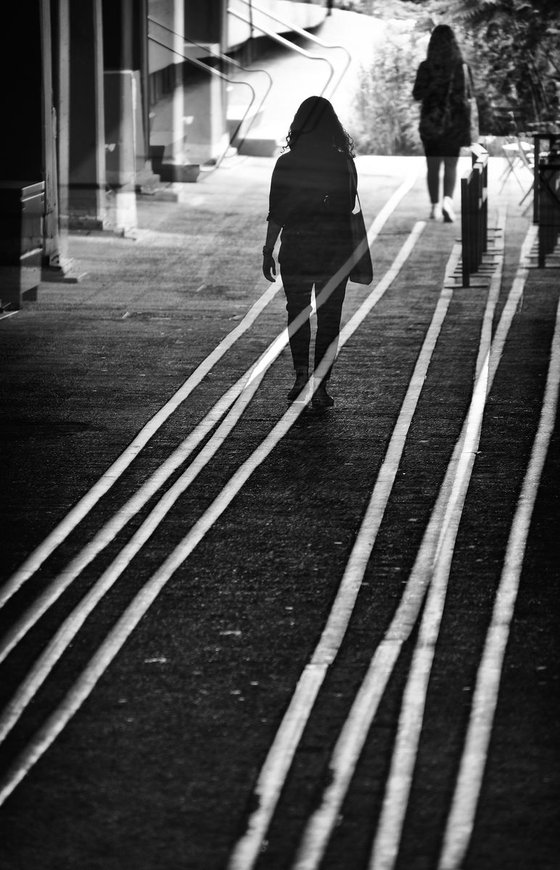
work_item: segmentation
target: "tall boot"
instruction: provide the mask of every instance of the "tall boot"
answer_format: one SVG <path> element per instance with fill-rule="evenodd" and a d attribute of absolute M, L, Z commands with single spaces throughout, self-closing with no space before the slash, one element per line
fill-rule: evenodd
<path fill-rule="evenodd" d="M 309 377 L 308 368 L 300 367 L 295 369 L 295 378 L 294 385 L 288 393 L 287 398 L 289 402 L 292 402 L 298 398 L 308 381 Z"/>
<path fill-rule="evenodd" d="M 312 398 L 312 407 L 316 410 L 322 411 L 332 407 L 334 404 L 334 399 L 327 391 L 327 386 L 328 382 L 325 378 L 319 385 Z"/>

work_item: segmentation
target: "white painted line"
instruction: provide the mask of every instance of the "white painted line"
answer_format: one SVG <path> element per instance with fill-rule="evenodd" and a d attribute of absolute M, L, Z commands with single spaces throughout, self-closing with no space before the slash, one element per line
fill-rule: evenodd
<path fill-rule="evenodd" d="M 459 870 L 467 851 L 472 833 L 497 704 L 503 664 L 517 597 L 532 514 L 556 418 L 560 380 L 560 305 L 557 311 L 555 333 L 552 341 L 551 356 L 539 425 L 510 532 L 503 569 L 478 673 L 465 744 L 456 785 L 446 826 L 438 870 Z"/>
<path fill-rule="evenodd" d="M 392 870 L 397 857 L 412 781 L 432 664 L 444 607 L 448 580 L 456 536 L 473 467 L 482 423 L 485 401 L 503 352 L 504 345 L 522 288 L 514 281 L 494 344 L 488 347 L 488 316 L 484 320 L 480 356 L 485 356 L 477 381 L 467 420 L 467 426 L 454 485 L 441 529 L 441 543 L 437 550 L 433 576 L 405 691 L 394 752 L 381 814 L 372 851 L 370 870 Z M 523 269 L 528 245 L 527 240 L 522 253 Z M 495 307 L 495 294 L 489 294 L 489 303 L 494 296 L 492 314 Z M 490 373 L 490 357 L 494 364 Z"/>
<path fill-rule="evenodd" d="M 450 497 L 445 509 L 432 577 L 403 699 L 394 751 L 370 863 L 369 870 L 391 870 L 396 860 L 410 791 L 422 725 L 429 680 L 445 603 L 448 581 L 456 538 L 478 447 L 487 392 L 486 388 L 488 377 L 486 365 L 479 377 L 470 406 L 465 436 Z"/>
<path fill-rule="evenodd" d="M 349 715 L 345 722 L 332 756 L 330 768 L 337 781 L 325 790 L 320 810 L 313 814 L 307 826 L 294 863 L 291 870 L 311 870 L 318 867 L 337 820 L 343 795 L 347 792 L 358 757 L 367 735 L 366 723 L 372 721 L 400 653 L 402 643 L 400 639 L 386 637 L 376 649 L 372 663 L 357 693 Z"/>
<path fill-rule="evenodd" d="M 54 667 L 96 606 L 112 587 L 187 488 L 195 479 L 223 443 L 251 400 L 267 370 L 263 369 L 258 377 L 253 380 L 251 386 L 241 394 L 216 432 L 187 469 L 161 498 L 129 541 L 61 625 L 35 662 L 9 702 L 0 713 L 0 743 L 4 741 Z"/>
<path fill-rule="evenodd" d="M 260 314 L 282 287 L 281 281 L 277 281 L 267 288 L 236 327 L 224 338 L 187 379 L 184 383 L 166 403 L 144 426 L 125 450 L 93 486 L 77 503 L 37 548 L 30 555 L 0 590 L 0 608 L 4 605 L 39 568 L 51 554 L 65 539 L 114 484 L 164 423 L 171 416 L 242 334 L 249 329 Z"/>
<path fill-rule="evenodd" d="M 321 803 L 308 822 L 292 870 L 313 870 L 319 866 L 335 826 L 347 791 L 372 722 L 403 645 L 413 629 L 426 592 L 431 570 L 440 541 L 439 533 L 445 520 L 445 511 L 451 495 L 454 475 L 448 469 L 411 575 L 404 590 L 400 603 L 383 640 L 375 651 L 372 661 L 335 746 L 330 766 L 331 778 Z M 450 467 L 454 472 L 458 460 L 456 455 L 454 465 L 451 461 Z"/>
<path fill-rule="evenodd" d="M 92 691 L 95 685 L 176 570 L 181 566 L 226 509 L 249 478 L 294 424 L 305 408 L 303 404 L 292 404 L 259 446 L 238 469 L 217 497 L 180 543 L 135 597 L 105 639 L 63 701 L 16 759 L 0 783 L 0 805 L 6 799 L 35 763 L 45 752 Z M 340 333 L 339 345 L 341 348 L 367 316 L 392 283 L 409 256 L 425 225 L 421 221 L 414 228 L 390 268 Z M 28 701 L 32 688 L 24 687 L 18 705 L 10 705 L 10 720 L 5 724 L 11 726 L 21 711 L 21 704 Z M 317 370 L 317 383 L 324 376 L 333 359 L 328 353 Z M 246 391 L 251 394 L 258 388 L 258 378 Z M 334 287 L 340 278 L 334 276 L 332 282 Z M 52 655 L 58 654 L 53 645 Z M 39 680 L 38 672 L 32 681 Z M 127 557 L 123 555 L 123 562 L 127 563 Z"/>
<path fill-rule="evenodd" d="M 242 401 L 236 405 L 215 434 L 198 456 L 191 470 L 187 470 L 151 513 L 132 539 L 115 560 L 114 565 L 120 565 L 119 573 L 114 573 L 112 565 L 110 571 L 114 583 L 128 564 L 124 559 L 123 553 L 128 554 L 128 562 L 137 553 L 171 508 L 170 493 L 175 493 L 175 500 L 182 494 L 217 451 L 240 418 L 244 409 L 254 394 L 264 375 L 289 341 L 289 332 L 297 329 L 308 315 L 303 311 L 292 323 L 289 330 L 283 330 L 257 360 L 219 400 L 181 444 L 168 458 L 144 483 L 140 488 L 95 535 L 67 566 L 44 590 L 28 609 L 10 628 L 0 643 L 0 664 L 17 644 L 58 599 L 73 581 L 117 535 L 200 444 L 231 406 L 242 396 Z M 98 583 L 105 586 L 108 575 L 107 570 Z M 0 723 L 0 742 L 3 730 Z M 164 510 L 160 507 L 165 504 L 169 506 Z"/>
<path fill-rule="evenodd" d="M 17 311 L 12 311 L 10 312 L 3 312 L 0 316 L 0 320 L 5 319 L 6 319 L 15 315 L 19 312 Z"/>
<path fill-rule="evenodd" d="M 155 472 L 145 482 L 138 491 L 99 531 L 68 565 L 49 585 L 10 629 L 0 643 L 0 663 L 48 609 L 64 592 L 73 581 L 116 536 L 198 446 L 240 394 L 247 389 L 256 377 L 260 380 L 288 342 L 290 334 L 297 330 L 307 318 L 308 312 L 301 312 L 287 330 L 283 330 L 257 360 L 220 399 L 181 444 Z M 372 224 L 368 233 L 368 242 L 373 241 L 398 203 L 407 192 L 414 180 L 412 175 L 394 193 Z M 324 289 L 320 302 L 332 292 L 338 280 L 338 272 Z M 234 414 L 228 418 L 231 430 L 241 415 Z M 209 461 L 214 452 L 205 450 L 203 454 Z M 220 435 L 221 440 L 211 442 L 220 446 L 223 440 Z M 139 541 L 142 535 L 138 534 L 134 539 Z"/>
<path fill-rule="evenodd" d="M 304 670 L 259 775 L 254 792 L 256 808 L 249 818 L 246 831 L 234 847 L 228 866 L 229 870 L 251 870 L 260 853 L 283 786 L 303 732 L 328 669 L 338 653 L 348 626 L 397 472 L 408 432 L 427 373 L 429 365 L 452 295 L 450 291 L 443 290 L 421 349 L 387 450 L 338 591 L 325 627 L 310 662 Z M 460 246 L 454 246 L 446 271 L 453 269 L 460 255 Z"/>
<path fill-rule="evenodd" d="M 282 287 L 282 283 L 278 280 L 272 284 L 252 307 L 243 319 L 197 368 L 177 392 L 143 428 L 130 445 L 102 476 L 90 490 L 31 554 L 0 590 L 0 608 L 11 598 L 73 530 L 125 471 L 147 443 L 168 418 L 182 403 L 234 343 L 253 323 Z M 373 222 L 368 233 L 369 245 L 374 240 L 395 208 L 414 184 L 417 173 L 411 173 L 387 201 Z M 301 318 L 306 319 L 303 314 L 292 324 L 290 332 L 298 328 Z M 328 283 L 334 287 L 338 274 Z M 344 266 L 339 272 L 343 274 Z"/>
<path fill-rule="evenodd" d="M 250 368 L 218 401 L 181 444 L 145 482 L 139 489 L 94 536 L 66 567 L 43 591 L 24 614 L 14 623 L 0 642 L 0 664 L 11 651 L 41 617 L 58 599 L 73 581 L 118 534 L 201 443 L 243 391 L 250 376 Z"/>
<path fill-rule="evenodd" d="M 503 205 L 498 212 L 497 221 L 497 226 L 501 234 L 495 239 L 494 252 L 496 258 L 493 275 L 490 283 L 487 303 L 484 311 L 479 350 L 475 370 L 475 378 L 479 377 L 486 363 L 486 357 L 490 353 L 492 345 L 492 334 L 494 319 L 499 298 L 503 274 L 504 254 L 504 241 L 507 218 L 507 208 Z"/>
<path fill-rule="evenodd" d="M 457 516 L 451 507 L 459 502 L 468 482 L 465 474 L 477 435 L 476 417 L 480 416 L 488 388 L 488 347 L 485 347 L 486 362 L 480 370 L 480 354 L 476 364 L 480 371 L 473 401 L 474 408 L 468 417 L 450 463 L 413 569 L 397 611 L 382 642 L 374 654 L 368 672 L 337 742 L 330 765 L 332 780 L 324 793 L 322 802 L 310 819 L 304 833 L 293 870 L 311 870 L 318 867 L 336 823 L 341 807 L 378 706 L 403 644 L 409 636 L 416 622 L 437 558 L 443 553 L 450 558 L 450 550 L 446 537 L 454 532 Z M 398 845 L 383 839 L 383 860 L 390 863 L 396 856 Z M 488 342 L 490 317 L 484 317 L 483 322 L 483 340 Z M 376 866 L 384 867 L 379 856 L 379 847 L 374 845 Z M 495 304 L 496 296 L 494 291 L 489 297 L 487 308 Z M 402 784 L 395 775 L 394 795 Z M 493 281 L 499 283 L 499 274 Z"/>

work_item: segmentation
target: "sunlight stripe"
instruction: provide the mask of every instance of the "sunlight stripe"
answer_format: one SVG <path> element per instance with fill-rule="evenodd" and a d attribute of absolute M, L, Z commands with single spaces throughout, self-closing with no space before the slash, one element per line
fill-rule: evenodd
<path fill-rule="evenodd" d="M 475 438 L 478 426 L 476 419 L 482 415 L 480 409 L 489 388 L 489 350 L 486 346 L 485 363 L 481 363 L 480 352 L 477 361 L 478 377 L 473 400 L 476 411 L 469 413 L 451 459 L 411 575 L 396 613 L 383 640 L 375 652 L 371 664 L 337 742 L 330 765 L 331 783 L 324 793 L 322 802 L 310 819 L 304 833 L 293 870 L 313 870 L 318 867 L 325 851 L 375 714 L 402 647 L 414 627 L 432 575 L 432 568 L 439 553 L 443 552 L 450 558 L 450 548 L 445 546 L 444 535 L 452 534 L 457 521 L 449 507 L 461 498 L 461 490 L 465 488 L 470 446 Z M 398 847 L 398 843 L 384 843 L 384 860 L 393 861 Z M 480 348 L 488 339 L 490 318 L 484 316 Z M 496 292 L 489 292 L 488 307 L 496 304 Z M 497 275 L 493 282 L 500 281 Z"/>
<path fill-rule="evenodd" d="M 31 554 L 0 590 L 0 608 L 11 598 L 83 519 L 128 467 L 155 433 L 196 387 L 225 353 L 253 323 L 282 287 L 278 280 L 269 287 L 234 330 L 218 345 L 159 412 L 147 423 L 129 446 L 63 520 Z M 68 568 L 64 579 L 55 580 L 37 603 L 11 631 L 3 650 L 3 657 L 59 596 L 92 559 L 105 547 L 202 440 L 242 389 L 244 380 L 243 376 L 209 412 L 210 417 L 202 421 L 195 437 L 189 437 L 143 487 L 99 533 L 91 543 L 87 552 L 81 552 Z M 368 232 L 368 244 L 373 242 L 394 210 L 415 182 L 417 173 L 411 173 L 393 193 L 374 220 Z M 292 332 L 307 315 L 302 314 L 291 326 Z"/>
<path fill-rule="evenodd" d="M 451 292 L 444 290 L 441 294 L 421 349 L 387 450 L 339 588 L 320 639 L 310 661 L 302 673 L 260 773 L 254 792 L 254 799 L 257 806 L 250 816 L 245 833 L 236 844 L 229 861 L 228 870 L 250 870 L 257 860 L 298 745 L 329 667 L 336 657 L 347 629 L 397 472 L 408 432 L 427 373 L 428 367 L 451 300 Z M 454 246 L 445 274 L 452 274 L 458 262 L 460 247 Z"/>
<path fill-rule="evenodd" d="M 73 581 L 114 538 L 141 509 L 198 446 L 252 380 L 271 365 L 287 343 L 289 335 L 296 331 L 310 314 L 304 310 L 292 322 L 288 330 L 283 330 L 257 360 L 220 399 L 181 444 L 139 489 L 95 535 L 91 541 L 79 552 L 69 564 L 49 585 L 8 631 L 0 644 L 0 663 L 4 659 L 40 618 L 58 599 Z M 414 182 L 415 175 L 411 174 L 392 195 L 373 222 L 368 232 L 368 244 L 372 243 L 397 205 Z M 322 301 L 331 293 L 338 279 L 338 272 L 328 283 L 323 292 Z M 241 415 L 234 415 L 229 418 L 231 430 Z M 205 451 L 204 455 L 210 459 L 213 454 Z M 345 263 L 340 272 L 348 268 Z M 140 535 L 135 540 L 140 542 Z M 0 719 L 0 734 L 2 729 Z"/>
<path fill-rule="evenodd" d="M 0 804 L 5 800 L 52 743 L 91 692 L 94 686 L 118 653 L 138 623 L 170 579 L 204 537 L 254 472 L 289 430 L 304 410 L 304 404 L 292 404 L 260 445 L 238 469 L 215 500 L 194 525 L 190 531 L 135 597 L 107 636 L 61 704 L 15 760 L 0 784 Z M 392 265 L 340 333 L 339 348 L 344 345 L 384 294 L 396 277 L 412 251 L 425 225 L 419 222 L 408 237 Z M 334 343 L 317 370 L 311 389 L 315 390 L 332 363 Z M 252 393 L 258 387 L 258 380 L 248 390 Z M 337 275 L 331 279 L 334 287 L 339 279 Z M 21 712 L 13 708 L 12 716 Z"/>
<path fill-rule="evenodd" d="M 504 659 L 519 586 L 531 519 L 557 413 L 560 378 L 560 309 L 559 305 L 551 351 L 551 355 L 539 425 L 511 529 L 501 578 L 478 672 L 464 750 L 462 755 L 458 777 L 447 822 L 438 870 L 459 870 L 467 851 L 473 829 L 497 704 Z"/>
<path fill-rule="evenodd" d="M 185 400 L 243 333 L 248 330 L 260 314 L 283 286 L 278 280 L 266 289 L 240 322 L 198 366 L 177 391 L 143 427 L 134 439 L 117 459 L 30 555 L 0 589 L 0 609 L 40 567 L 43 563 L 66 538 L 116 482 L 150 440 L 167 420 Z"/>

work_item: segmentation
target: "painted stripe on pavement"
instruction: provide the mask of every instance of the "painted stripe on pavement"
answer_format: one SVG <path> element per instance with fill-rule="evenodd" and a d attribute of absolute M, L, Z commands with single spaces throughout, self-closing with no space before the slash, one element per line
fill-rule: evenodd
<path fill-rule="evenodd" d="M 318 866 L 327 845 L 379 703 L 403 645 L 414 627 L 432 576 L 433 565 L 439 552 L 445 552 L 444 536 L 452 527 L 453 515 L 448 513 L 448 504 L 460 494 L 459 481 L 463 475 L 458 474 L 459 467 L 469 460 L 464 448 L 468 425 L 472 425 L 468 417 L 457 443 L 413 569 L 399 606 L 384 639 L 375 652 L 370 667 L 336 745 L 331 762 L 332 781 L 323 796 L 323 801 L 311 818 L 305 831 L 293 870 L 312 870 Z M 488 361 L 479 373 L 478 381 L 485 389 L 479 388 L 480 397 L 489 390 L 497 367 L 522 288 L 516 285 L 512 289 L 502 316 Z M 530 228 L 522 252 L 522 258 L 531 247 L 535 228 Z M 383 859 L 389 862 L 395 859 L 394 846 L 386 851 Z"/>
<path fill-rule="evenodd" d="M 9 630 L 0 644 L 0 663 L 78 576 L 142 508 L 199 445 L 255 377 L 260 376 L 269 368 L 288 342 L 289 335 L 296 331 L 309 315 L 305 310 L 291 323 L 288 330 L 283 330 L 259 358 L 218 401 L 183 442 L 123 506 L 96 534 L 93 538 L 49 585 Z M 371 245 L 398 204 L 413 184 L 416 176 L 412 173 L 392 195 L 374 220 L 368 232 L 368 243 Z M 217 448 L 212 452 L 206 449 L 203 454 L 209 461 L 223 441 L 221 436 L 211 442 Z M 21 584 L 14 575 L 15 588 L 8 593 L 4 587 L 6 597 L 2 601 L 0 592 L 0 608 Z M 335 275 L 325 288 L 323 298 L 335 288 L 337 279 Z M 227 418 L 231 429 L 235 426 L 241 414 L 234 414 Z M 139 533 L 134 540 L 138 542 L 142 539 Z M 126 566 L 121 560 L 121 574 Z M 0 719 L 0 735 L 3 733 Z M 12 722 L 11 715 L 5 720 Z M 107 582 L 107 571 L 103 581 Z M 187 479 L 189 484 L 195 478 Z"/>
<path fill-rule="evenodd" d="M 199 365 L 183 384 L 158 412 L 146 423 L 134 439 L 117 459 L 104 473 L 94 485 L 76 504 L 44 540 L 27 558 L 16 572 L 11 576 L 0 590 L 0 609 L 40 567 L 52 553 L 68 536 L 115 483 L 165 422 L 179 407 L 241 335 L 249 329 L 259 315 L 279 291 L 283 285 L 278 281 L 269 286 L 240 322 Z"/>
<path fill-rule="evenodd" d="M 538 428 L 511 529 L 501 578 L 478 672 L 465 744 L 456 785 L 447 822 L 438 870 L 459 870 L 467 851 L 472 833 L 497 704 L 504 659 L 516 602 L 531 519 L 556 417 L 560 376 L 560 305 L 558 309 L 543 404 Z"/>
<path fill-rule="evenodd" d="M 45 752 L 92 691 L 95 685 L 117 654 L 141 619 L 175 572 L 184 562 L 212 527 L 253 473 L 290 429 L 304 410 L 304 404 L 292 404 L 261 444 L 241 466 L 183 540 L 167 558 L 126 609 L 59 706 L 16 759 L 0 783 L 0 805 L 6 799 L 35 763 Z M 395 279 L 412 251 L 425 226 L 425 222 L 418 222 L 399 252 L 392 265 L 340 333 L 339 346 L 341 348 L 367 316 Z M 334 343 L 317 370 L 312 389 L 316 389 L 332 362 Z M 259 384 L 258 378 L 248 390 L 252 394 Z M 329 282 L 335 287 L 339 280 L 338 273 Z M 14 707 L 12 717 L 18 711 Z"/>
<path fill-rule="evenodd" d="M 252 307 L 243 319 L 197 368 L 177 392 L 143 428 L 130 445 L 38 547 L 30 555 L 0 590 L 0 609 L 11 598 L 76 527 L 119 478 L 162 425 L 196 387 L 225 353 L 253 323 L 283 286 L 278 280 L 272 284 Z M 211 420 L 213 425 L 235 399 L 243 387 L 243 375 L 234 387 L 216 404 L 198 430 L 198 440 L 186 439 L 161 470 L 157 471 L 140 492 L 124 506 L 122 517 L 117 516 L 104 527 L 92 543 L 88 554 L 80 553 L 73 562 L 71 570 L 80 572 L 114 537 L 200 442 L 209 430 L 205 423 Z M 394 210 L 415 182 L 418 173 L 411 173 L 393 193 L 375 218 L 368 232 L 368 242 L 370 246 Z M 68 580 L 54 581 L 42 602 L 37 603 L 37 618 L 56 600 L 77 574 L 67 574 Z M 21 625 L 15 626 L 8 640 L 5 655 L 36 620 L 32 609 L 24 617 Z M 291 327 L 293 331 L 305 317 L 303 313 Z"/>
<path fill-rule="evenodd" d="M 250 870 L 257 860 L 300 740 L 329 667 L 336 657 L 347 629 L 397 472 L 408 432 L 427 373 L 436 343 L 452 297 L 451 291 L 444 289 L 439 299 L 421 349 L 388 447 L 346 568 L 325 627 L 310 662 L 303 671 L 260 773 L 254 792 L 256 808 L 249 818 L 246 831 L 234 847 L 228 865 L 228 870 Z M 454 272 L 460 257 L 460 246 L 455 245 L 446 268 L 446 278 Z"/>
<path fill-rule="evenodd" d="M 503 238 L 497 242 L 498 261 L 490 284 L 488 298 L 483 317 L 476 367 L 477 377 L 466 421 L 465 434 L 450 496 L 445 508 L 435 560 L 434 571 L 405 690 L 390 770 L 370 861 L 370 870 L 390 870 L 396 861 L 408 802 L 422 725 L 429 680 L 446 597 L 447 587 L 456 538 L 478 447 L 486 401 L 489 389 L 489 361 L 492 342 L 492 325 L 501 286 L 503 270 Z M 501 210 L 498 224 L 505 231 L 506 212 Z"/>

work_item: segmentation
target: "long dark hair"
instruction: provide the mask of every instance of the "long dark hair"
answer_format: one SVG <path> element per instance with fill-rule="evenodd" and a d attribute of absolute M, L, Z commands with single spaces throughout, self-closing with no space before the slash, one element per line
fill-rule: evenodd
<path fill-rule="evenodd" d="M 320 96 L 313 96 L 304 100 L 296 112 L 288 133 L 284 150 L 288 149 L 292 150 L 304 144 L 310 144 L 314 147 L 331 147 L 345 154 L 350 157 L 354 156 L 354 144 L 352 139 L 343 127 L 330 101 Z"/>
<path fill-rule="evenodd" d="M 452 29 L 449 25 L 442 24 L 435 27 L 431 34 L 427 50 L 427 59 L 429 64 L 433 66 L 447 68 L 454 68 L 456 64 L 463 61 L 462 55 L 454 33 Z"/>

